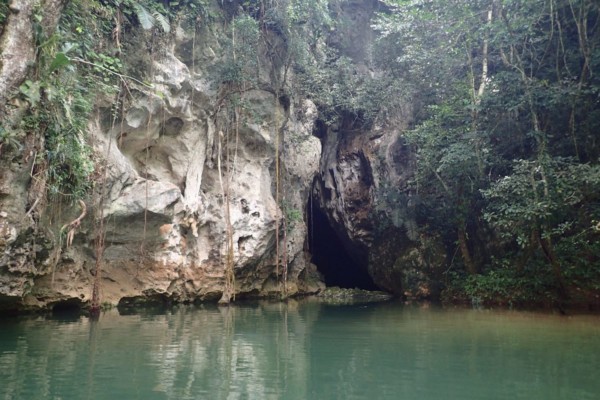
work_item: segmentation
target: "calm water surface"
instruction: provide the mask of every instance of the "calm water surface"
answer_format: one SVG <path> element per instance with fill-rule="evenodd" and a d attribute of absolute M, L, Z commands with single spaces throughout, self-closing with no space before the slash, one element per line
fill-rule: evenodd
<path fill-rule="evenodd" d="M 546 314 L 428 308 L 391 303 L 347 306 L 333 306 L 304 301 L 285 304 L 265 303 L 225 308 L 184 306 L 160 312 L 144 312 L 132 315 L 120 315 L 116 310 L 104 313 L 96 323 L 84 317 L 33 317 L 0 320 L 0 399 L 145 399 L 413 399 L 417 400 L 438 399 L 595 399 L 600 399 L 600 316 L 564 317 Z"/>

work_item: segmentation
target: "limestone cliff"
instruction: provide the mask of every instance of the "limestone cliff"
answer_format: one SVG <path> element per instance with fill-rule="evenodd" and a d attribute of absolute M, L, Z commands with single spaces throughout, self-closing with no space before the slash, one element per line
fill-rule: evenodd
<path fill-rule="evenodd" d="M 401 296 L 427 297 L 433 293 L 446 256 L 439 240 L 417 232 L 415 212 L 417 198 L 406 194 L 406 184 L 413 177 L 414 159 L 401 134 L 411 120 L 412 108 L 402 100 L 383 113 L 383 98 L 374 99 L 379 114 L 367 124 L 359 113 L 338 104 L 333 118 L 319 96 L 290 90 L 296 71 L 291 66 L 293 51 L 290 37 L 284 36 L 281 16 L 245 1 L 190 2 L 210 8 L 192 20 L 180 11 L 172 16 L 168 31 L 122 22 L 123 14 L 115 13 L 108 61 L 118 58 L 123 65 L 118 93 L 97 93 L 83 137 L 92 150 L 95 170 L 89 177 L 93 184 L 83 203 L 47 194 L 47 163 L 40 161 L 47 147 L 41 129 L 24 128 L 21 122 L 36 99 L 20 87 L 35 63 L 34 9 L 51 2 L 55 11 L 42 18 L 42 28 L 50 33 L 56 28 L 64 1 L 26 1 L 14 3 L 1 31 L 0 82 L 2 126 L 14 130 L 0 149 L 0 309 L 34 309 L 62 305 L 89 306 L 96 281 L 102 303 L 126 304 L 145 297 L 164 301 L 231 300 L 234 296 L 281 297 L 317 292 L 325 287 L 314 263 L 315 239 L 328 248 L 330 239 L 307 231 L 313 209 L 317 209 L 353 264 L 372 285 Z M 329 14 L 341 22 L 329 25 L 326 36 L 320 31 L 306 44 L 316 61 L 298 67 L 298 73 L 320 72 L 338 62 L 326 54 L 346 56 L 353 67 L 337 86 L 367 80 L 377 82 L 378 71 L 372 60 L 372 18 L 384 6 L 376 0 L 329 1 Z M 243 36 L 231 28 L 233 17 L 242 11 L 261 20 L 258 53 L 247 56 L 247 70 L 256 77 L 252 84 L 233 85 L 230 80 L 245 72 L 235 64 L 244 54 Z M 107 66 L 79 59 L 88 68 L 91 64 L 105 74 L 103 79 L 114 79 L 113 71 L 106 77 Z M 311 28 L 298 8 L 295 23 L 303 29 Z M 336 274 L 350 274 L 349 266 L 338 265 Z M 321 87 L 321 92 L 336 91 L 334 87 Z"/>
<path fill-rule="evenodd" d="M 346 251 L 356 263 L 355 268 L 361 269 L 369 275 L 378 288 L 403 296 L 426 298 L 436 295 L 440 288 L 438 283 L 445 261 L 445 250 L 438 238 L 430 237 L 417 233 L 417 223 L 415 209 L 418 198 L 405 195 L 405 188 L 414 170 L 414 161 L 402 137 L 403 124 L 410 120 L 410 108 L 404 116 L 398 112 L 396 121 L 386 121 L 385 125 L 375 125 L 371 127 L 355 127 L 347 120 L 339 124 L 326 128 L 322 135 L 323 149 L 319 172 L 313 187 L 314 204 L 324 212 Z"/>
<path fill-rule="evenodd" d="M 301 215 L 308 198 L 310 185 L 318 169 L 321 144 L 311 133 L 318 112 L 310 100 L 291 100 L 277 95 L 276 84 L 268 78 L 282 72 L 267 58 L 261 60 L 259 85 L 241 93 L 238 100 L 244 103 L 244 118 L 235 135 L 225 131 L 222 93 L 210 70 L 224 61 L 223 26 L 216 22 L 198 29 L 177 21 L 168 34 L 156 35 L 140 27 L 129 33 L 122 45 L 122 61 L 137 79 L 129 82 L 117 108 L 111 96 L 98 96 L 88 124 L 87 138 L 97 162 L 94 194 L 85 199 L 85 215 L 78 204 L 44 197 L 36 186 L 35 158 L 43 143 L 33 133 L 17 132 L 17 136 L 30 141 L 22 150 L 2 150 L 0 164 L 0 308 L 41 308 L 58 304 L 89 305 L 99 253 L 99 285 L 101 302 L 115 304 L 141 297 L 155 297 L 163 300 L 192 301 L 237 296 L 286 296 L 317 291 L 323 286 L 305 251 L 306 226 Z M 3 95 L 21 84 L 33 53 L 33 43 L 22 42 L 24 57 L 16 58 L 11 52 L 14 19 L 29 19 L 33 2 L 25 2 L 20 11 L 9 15 L 3 34 L 2 64 L 24 73 L 2 72 Z M 226 268 L 230 251 L 234 278 L 232 293 L 224 293 Z M 66 225 L 82 214 L 83 218 L 69 238 L 65 238 Z M 18 119 L 18 106 L 4 113 L 4 121 Z M 283 222 L 284 213 L 296 210 L 300 217 Z M 30 36 L 32 27 L 20 25 Z M 103 251 L 98 253 L 100 239 Z M 276 182 L 276 166 L 280 182 Z"/>
<path fill-rule="evenodd" d="M 384 112 L 386 105 L 380 104 L 378 116 L 368 124 L 357 113 L 342 113 L 334 123 L 320 124 L 319 136 L 323 146 L 319 172 L 312 191 L 314 203 L 325 215 L 346 251 L 355 263 L 352 267 L 360 270 L 358 277 L 365 271 L 377 287 L 402 297 L 423 298 L 435 297 L 440 291 L 439 283 L 446 259 L 445 249 L 438 237 L 430 237 L 418 231 L 416 211 L 419 196 L 407 194 L 408 182 L 414 177 L 415 165 L 414 153 L 405 143 L 403 135 L 413 118 L 413 108 L 410 102 L 399 100 L 389 113 Z M 383 6 L 378 1 L 351 1 L 341 3 L 336 10 L 337 18 L 351 20 L 352 24 L 334 34 L 331 43 L 340 53 L 354 60 L 355 73 L 376 81 L 378 72 L 371 58 L 374 33 L 371 27 L 374 13 Z M 341 273 L 348 267 L 340 265 Z M 379 98 L 377 102 L 384 103 L 384 99 Z"/>

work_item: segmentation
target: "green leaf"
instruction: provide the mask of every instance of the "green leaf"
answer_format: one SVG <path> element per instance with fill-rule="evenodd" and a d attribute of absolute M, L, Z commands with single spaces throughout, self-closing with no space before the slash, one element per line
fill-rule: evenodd
<path fill-rule="evenodd" d="M 41 98 L 40 89 L 41 85 L 40 82 L 33 82 L 30 80 L 26 80 L 19 88 L 20 92 L 25 96 L 33 108 L 40 102 Z"/>
<path fill-rule="evenodd" d="M 170 24 L 168 18 L 162 14 L 159 13 L 159 12 L 155 12 L 154 11 L 153 16 L 156 22 L 160 25 L 161 29 L 165 32 L 170 32 Z"/>
<path fill-rule="evenodd" d="M 58 69 L 62 68 L 70 63 L 70 60 L 64 53 L 61 52 L 57 53 L 54 59 L 51 63 L 49 68 L 49 72 L 53 72 Z"/>
<path fill-rule="evenodd" d="M 138 3 L 133 4 L 135 11 L 136 15 L 140 23 L 144 29 L 148 30 L 153 28 L 156 22 L 154 17 L 148 11 L 148 10 Z"/>

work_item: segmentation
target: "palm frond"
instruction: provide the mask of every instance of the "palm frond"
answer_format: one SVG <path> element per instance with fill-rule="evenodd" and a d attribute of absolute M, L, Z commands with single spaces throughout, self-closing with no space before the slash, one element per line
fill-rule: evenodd
<path fill-rule="evenodd" d="M 152 14 L 156 22 L 160 25 L 161 29 L 165 32 L 170 32 L 170 24 L 168 18 L 164 15 L 154 10 L 153 14 Z"/>
<path fill-rule="evenodd" d="M 156 21 L 153 15 L 144 7 L 138 2 L 134 2 L 133 7 L 137 17 L 142 27 L 147 30 L 151 29 L 156 25 Z"/>

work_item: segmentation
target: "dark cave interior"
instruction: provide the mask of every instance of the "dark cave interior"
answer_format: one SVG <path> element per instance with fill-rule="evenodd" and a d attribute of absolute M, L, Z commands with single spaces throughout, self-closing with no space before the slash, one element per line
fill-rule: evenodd
<path fill-rule="evenodd" d="M 312 262 L 316 265 L 319 272 L 323 275 L 326 286 L 337 286 L 343 288 L 355 288 L 369 290 L 379 290 L 367 273 L 366 266 L 364 266 L 348 253 L 342 242 L 330 224 L 327 217 L 322 210 L 317 207 L 311 208 L 309 203 L 307 215 L 308 215 L 309 238 L 309 248 L 312 255 Z"/>

